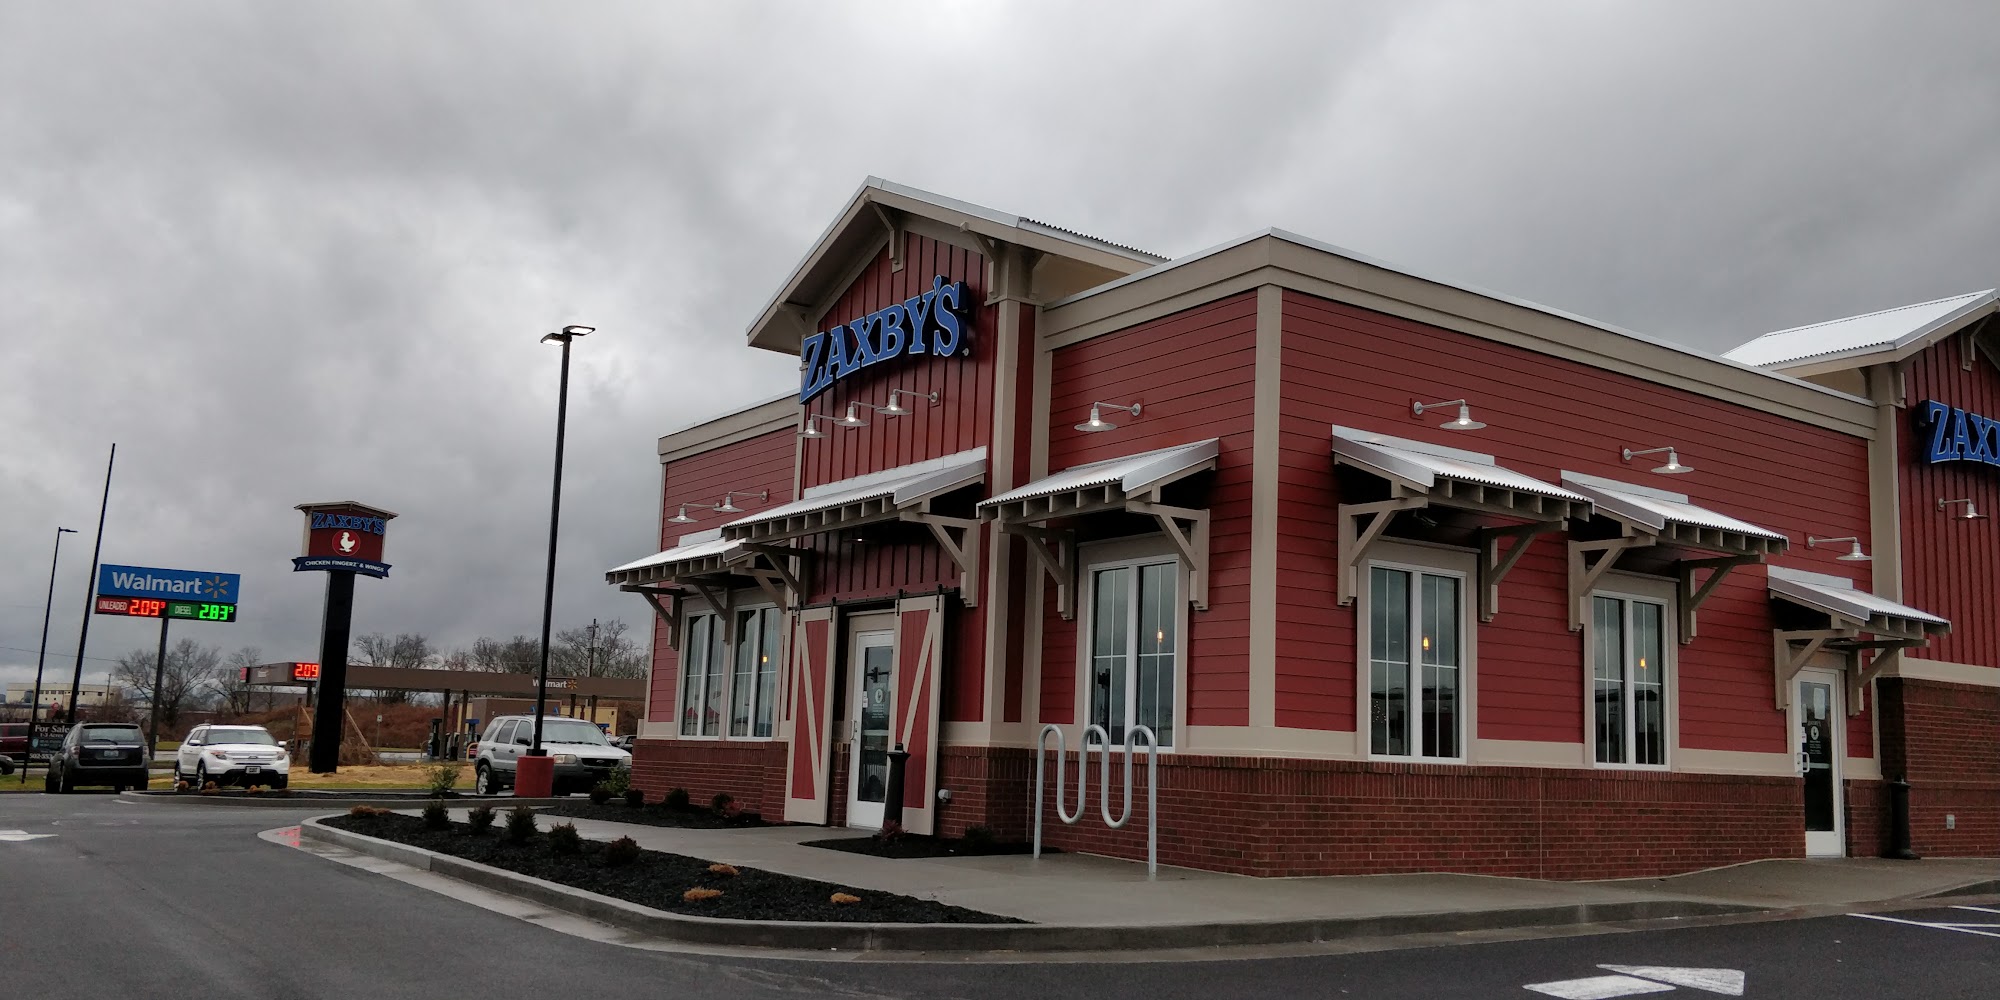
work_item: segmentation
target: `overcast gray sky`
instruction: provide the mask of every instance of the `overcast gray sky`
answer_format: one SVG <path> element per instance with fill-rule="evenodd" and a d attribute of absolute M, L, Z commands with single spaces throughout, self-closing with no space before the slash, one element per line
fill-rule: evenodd
<path fill-rule="evenodd" d="M 392 578 L 358 582 L 356 631 L 424 631 L 445 647 L 539 628 L 557 357 L 537 336 L 565 322 L 599 327 L 576 351 L 557 627 L 610 616 L 646 623 L 644 603 L 602 585 L 603 569 L 654 550 L 658 434 L 790 386 L 794 363 L 745 349 L 741 332 L 861 180 L 869 173 L 1177 256 L 1268 225 L 1717 351 L 1765 330 L 1991 286 L 2000 248 L 2000 9 L 1989 3 L 926 3 L 236 3 L 0 5 L 0 631 L 0 681 L 32 673 L 54 527 L 68 526 L 50 648 L 52 673 L 67 679 L 76 642 L 106 449 L 119 443 L 104 560 L 245 574 L 240 624 L 184 624 L 179 634 L 280 659 L 316 657 L 323 575 L 291 572 L 303 501 L 355 498 L 400 512 L 387 539 Z M 155 640 L 150 622 L 98 618 L 88 653 L 106 659 Z"/>

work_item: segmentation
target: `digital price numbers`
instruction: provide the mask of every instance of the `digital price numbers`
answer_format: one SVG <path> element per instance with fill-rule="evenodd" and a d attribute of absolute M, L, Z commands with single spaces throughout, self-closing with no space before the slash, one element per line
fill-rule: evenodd
<path fill-rule="evenodd" d="M 100 597 L 96 599 L 95 613 L 102 614 L 155 618 L 184 619 L 227 623 L 236 621 L 236 606 L 232 604 L 164 600 L 149 598 Z"/>
<path fill-rule="evenodd" d="M 320 678 L 321 668 L 320 663 L 294 662 L 292 666 L 292 676 L 294 680 L 311 680 L 315 681 Z"/>

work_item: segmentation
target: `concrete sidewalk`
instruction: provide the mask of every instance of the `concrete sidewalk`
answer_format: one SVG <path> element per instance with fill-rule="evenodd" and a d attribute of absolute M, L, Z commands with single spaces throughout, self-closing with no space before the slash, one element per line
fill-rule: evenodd
<path fill-rule="evenodd" d="M 689 830 L 544 816 L 541 827 L 571 821 L 586 838 L 608 840 L 627 835 L 648 849 L 789 874 L 854 888 L 897 893 L 1045 924 L 1081 927 L 1131 927 L 1385 917 L 1613 904 L 1673 902 L 1779 910 L 1853 905 L 1919 897 L 1985 881 L 2000 881 L 2000 860 L 1946 859 L 1914 862 L 1865 859 L 1768 861 L 1666 878 L 1565 882 L 1450 874 L 1260 878 L 1165 867 L 1150 881 L 1143 864 L 1080 854 L 915 860 L 890 860 L 808 846 L 801 842 L 866 835 L 859 831 L 793 826 L 721 830 Z M 1984 891 L 2000 893 L 2000 883 Z"/>

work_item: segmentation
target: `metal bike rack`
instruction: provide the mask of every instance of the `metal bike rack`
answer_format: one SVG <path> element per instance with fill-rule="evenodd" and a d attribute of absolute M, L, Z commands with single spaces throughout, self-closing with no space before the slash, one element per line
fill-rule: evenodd
<path fill-rule="evenodd" d="M 1059 724 L 1044 725 L 1038 740 L 1033 857 L 1041 857 L 1045 769 L 1049 734 L 1055 734 L 1057 767 L 1055 794 L 1058 817 L 1066 825 L 1073 825 L 1083 817 L 1088 802 L 1087 775 L 1094 734 L 1100 754 L 1101 793 L 1100 812 L 1107 827 L 1113 830 L 1120 829 L 1131 819 L 1133 803 L 1133 772 L 1134 736 L 1143 736 L 1147 759 L 1148 852 L 1147 867 L 1149 878 L 1155 877 L 1157 868 L 1157 737 L 1147 726 L 1127 726 L 1124 750 L 1124 798 L 1120 816 L 1113 819 L 1110 808 L 1111 746 L 1105 728 L 1094 724 L 1085 727 L 1080 748 L 1077 804 L 1073 814 L 1064 807 L 1066 738 Z"/>

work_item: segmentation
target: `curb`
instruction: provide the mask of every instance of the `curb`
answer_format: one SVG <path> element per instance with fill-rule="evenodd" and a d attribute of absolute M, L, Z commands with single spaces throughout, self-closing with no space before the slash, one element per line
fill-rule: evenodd
<path fill-rule="evenodd" d="M 212 807 L 316 809 L 321 807 L 362 805 L 400 810 L 420 809 L 431 800 L 423 797 L 392 797 L 370 796 L 363 790 L 349 796 L 316 795 L 308 796 L 269 796 L 247 797 L 204 796 L 197 793 L 179 793 L 173 794 L 125 792 L 118 794 L 119 798 L 137 802 L 191 804 Z M 483 804 L 503 808 L 517 805 L 548 806 L 577 802 L 572 798 L 525 798 L 501 797 L 481 798 L 461 797 L 445 800 L 449 808 L 467 808 Z"/>
<path fill-rule="evenodd" d="M 523 898 L 556 909 L 660 938 L 691 943 L 788 950 L 894 952 L 1078 952 L 1146 950 L 1314 943 L 1360 938 L 1560 926 L 1766 912 L 1764 907 L 1677 900 L 1650 900 L 1478 911 L 1145 926 L 1068 926 L 1044 924 L 918 924 L 751 921 L 674 914 L 410 846 L 323 826 L 320 816 L 301 822 L 301 836 Z"/>

